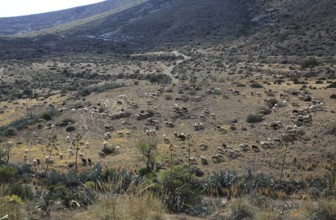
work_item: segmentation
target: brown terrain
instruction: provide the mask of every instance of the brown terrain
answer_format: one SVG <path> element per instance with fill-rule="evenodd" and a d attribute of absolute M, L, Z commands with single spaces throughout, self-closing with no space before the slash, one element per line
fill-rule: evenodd
<path fill-rule="evenodd" d="M 74 165 L 78 160 L 78 172 L 89 172 L 95 164 L 101 164 L 103 169 L 125 170 L 131 174 L 138 174 L 147 164 L 137 146 L 142 142 L 155 142 L 156 163 L 169 167 L 173 156 L 175 165 L 186 165 L 198 170 L 197 180 L 205 181 L 220 170 L 234 170 L 239 176 L 264 174 L 274 181 L 297 181 L 323 178 L 335 168 L 336 164 L 336 15 L 336 2 L 331 0 L 281 0 L 228 1 L 224 0 L 167 0 L 125 0 L 121 1 L 110 1 L 60 12 L 16 18 L 1 18 L 0 57 L 0 126 L 1 145 L 4 150 L 0 158 L 4 161 L 10 148 L 9 164 L 28 164 L 35 173 L 33 182 L 23 179 L 19 181 L 38 185 L 33 192 L 45 188 L 37 174 L 48 174 L 51 170 L 64 174 L 74 169 Z M 64 209 L 60 212 L 54 211 L 52 215 L 55 219 L 85 217 L 87 209 L 75 212 Z M 291 213 L 286 217 L 306 219 L 300 215 L 303 209 L 290 207 Z M 306 191 L 295 191 L 291 198 L 296 201 L 310 194 Z M 165 214 L 163 219 L 188 219 L 192 217 Z M 215 219 L 228 219 L 217 210 L 217 215 L 207 215 Z M 27 24 L 32 25 L 33 30 L 26 31 Z M 40 23 L 46 15 L 51 19 Z M 106 148 L 114 153 L 107 155 Z M 35 164 L 36 159 L 41 161 L 40 165 Z M 76 18 L 70 17 L 77 11 Z M 258 219 L 273 219 L 269 218 L 252 217 Z M 0 212 L 0 218 L 7 213 Z M 91 13 L 96 6 L 96 14 Z"/>

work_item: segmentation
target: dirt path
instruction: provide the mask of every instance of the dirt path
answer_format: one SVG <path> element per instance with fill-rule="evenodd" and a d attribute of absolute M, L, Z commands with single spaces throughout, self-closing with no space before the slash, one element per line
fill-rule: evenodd
<path fill-rule="evenodd" d="M 172 80 L 172 83 L 177 84 L 179 81 L 179 79 L 175 78 L 172 74 L 173 69 L 180 64 L 186 61 L 192 57 L 190 57 L 185 55 L 177 51 L 172 51 L 172 55 L 173 54 L 177 57 L 181 56 L 184 58 L 179 60 L 178 60 L 172 65 L 167 67 L 163 72 L 163 74 L 170 76 Z"/>

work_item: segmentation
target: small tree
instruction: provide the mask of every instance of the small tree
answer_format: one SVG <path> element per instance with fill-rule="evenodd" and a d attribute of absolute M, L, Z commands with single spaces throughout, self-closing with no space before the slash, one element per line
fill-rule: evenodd
<path fill-rule="evenodd" d="M 146 163 L 146 167 L 148 172 L 150 172 L 154 171 L 156 162 L 157 150 L 156 152 L 157 146 L 157 144 L 155 140 L 142 140 L 138 142 L 136 146 L 140 151 L 143 156 Z"/>

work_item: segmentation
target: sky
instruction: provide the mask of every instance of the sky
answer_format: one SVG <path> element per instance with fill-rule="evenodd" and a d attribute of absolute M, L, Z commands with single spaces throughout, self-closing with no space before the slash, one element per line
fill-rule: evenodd
<path fill-rule="evenodd" d="M 74 7 L 79 6 L 95 3 L 105 1 L 103 0 L 0 0 L 0 17 L 10 17 L 17 16 L 34 14 L 53 11 L 65 9 Z"/>

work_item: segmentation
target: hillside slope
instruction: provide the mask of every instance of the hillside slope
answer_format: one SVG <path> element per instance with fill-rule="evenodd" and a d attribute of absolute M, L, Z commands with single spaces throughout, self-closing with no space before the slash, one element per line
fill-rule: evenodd
<path fill-rule="evenodd" d="M 78 20 L 99 14 L 100 14 L 118 7 L 124 4 L 134 1 L 135 0 L 109 0 L 102 2 L 85 6 L 78 7 L 59 11 L 44 13 L 33 15 L 14 17 L 4 18 L 0 18 L 0 36 L 13 35 L 26 33 L 34 31 L 37 31 L 58 26 L 66 23 Z"/>
<path fill-rule="evenodd" d="M 58 55 L 66 53 L 131 53 L 152 50 L 164 50 L 168 48 L 179 48 L 183 46 L 187 48 L 209 48 L 224 44 L 229 55 L 280 56 L 329 56 L 335 54 L 336 50 L 335 44 L 336 28 L 335 14 L 336 4 L 333 0 L 326 0 L 318 1 L 314 0 L 298 1 L 284 0 L 280 2 L 273 0 L 268 1 L 260 0 L 249 1 L 245 0 L 236 1 L 222 0 L 203 1 L 199 0 L 186 0 L 182 1 L 174 0 L 147 0 L 115 12 L 108 11 L 74 22 L 68 22 L 62 25 L 38 32 L 34 32 L 23 38 L 3 38 L 0 43 L 4 49 L 0 54 L 4 58 L 17 58 L 38 57 L 48 55 Z M 127 0 L 133 4 L 139 1 Z"/>

